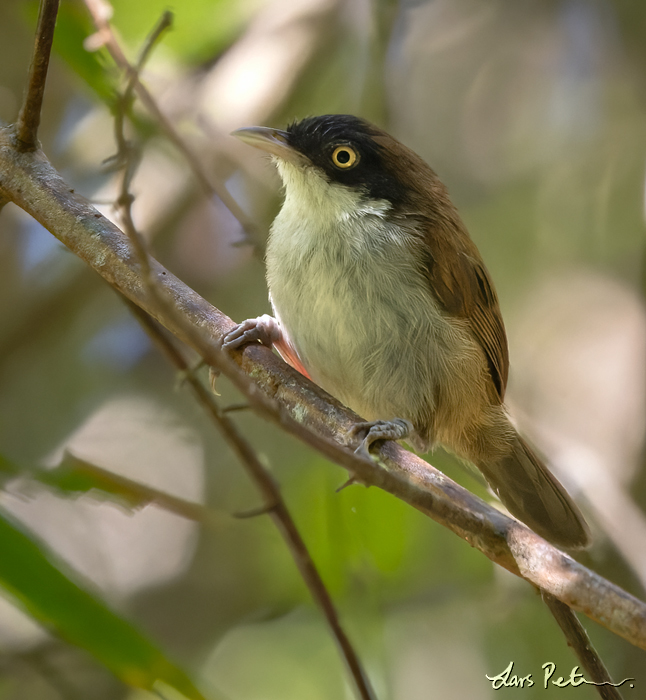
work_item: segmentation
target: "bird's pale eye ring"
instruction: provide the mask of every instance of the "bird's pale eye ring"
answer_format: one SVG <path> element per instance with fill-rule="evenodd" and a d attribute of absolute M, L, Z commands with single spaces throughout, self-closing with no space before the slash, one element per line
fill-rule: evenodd
<path fill-rule="evenodd" d="M 340 145 L 335 148 L 331 156 L 333 164 L 338 168 L 343 169 L 349 169 L 356 165 L 359 159 L 358 154 L 351 146 L 345 145 Z"/>

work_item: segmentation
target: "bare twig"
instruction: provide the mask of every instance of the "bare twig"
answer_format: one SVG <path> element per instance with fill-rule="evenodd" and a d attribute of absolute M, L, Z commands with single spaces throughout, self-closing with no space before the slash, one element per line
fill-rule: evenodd
<path fill-rule="evenodd" d="M 264 466 L 253 448 L 238 430 L 233 422 L 220 408 L 213 395 L 198 379 L 180 352 L 149 315 L 133 302 L 127 301 L 130 310 L 157 346 L 182 375 L 191 388 L 196 398 L 219 430 L 227 443 L 237 456 L 262 496 L 265 505 L 244 516 L 269 514 L 278 528 L 313 598 L 321 609 L 338 645 L 354 681 L 359 697 L 363 700 L 372 700 L 374 695 L 357 654 L 342 626 L 331 598 L 288 509 L 277 484 Z"/>
<path fill-rule="evenodd" d="M 22 151 L 35 150 L 38 146 L 38 130 L 49 62 L 59 4 L 59 0 L 41 0 L 34 50 L 30 67 L 27 92 L 16 123 L 16 147 Z"/>
<path fill-rule="evenodd" d="M 246 402 L 237 403 L 231 404 L 226 406 L 222 409 L 224 413 L 228 413 L 245 411 L 250 409 L 250 404 Z"/>
<path fill-rule="evenodd" d="M 350 470 L 362 482 L 380 487 L 419 509 L 476 547 L 493 561 L 544 590 L 639 647 L 646 649 L 646 605 L 552 546 L 518 522 L 498 512 L 421 459 L 392 443 L 382 447 L 380 465 L 359 458 L 344 445 L 347 429 L 357 421 L 357 416 L 281 361 L 267 348 L 249 345 L 236 358 L 237 365 L 217 349 L 217 343 L 235 324 L 151 258 L 151 269 L 173 308 L 170 314 L 153 303 L 142 280 L 136 254 L 127 237 L 65 183 L 41 152 L 19 153 L 12 145 L 12 131 L 0 129 L 0 197 L 8 198 L 24 209 L 129 299 L 153 315 L 175 335 L 190 345 L 209 363 L 219 368 L 245 395 L 254 410 L 283 427 L 333 461 Z"/>
<path fill-rule="evenodd" d="M 165 11 L 155 27 L 146 39 L 139 56 L 136 66 L 128 73 L 126 86 L 115 107 L 115 138 L 117 145 L 117 153 L 111 160 L 122 166 L 123 171 L 119 196 L 117 200 L 125 230 L 137 252 L 144 280 L 150 288 L 151 294 L 155 295 L 156 291 L 150 273 L 149 256 L 145 242 L 135 226 L 132 214 L 132 205 L 134 198 L 129 189 L 140 161 L 138 150 L 134 144 L 125 137 L 125 123 L 132 104 L 134 87 L 139 75 L 155 44 L 161 36 L 172 25 L 172 13 Z"/>
<path fill-rule="evenodd" d="M 621 696 L 603 663 L 593 646 L 585 630 L 574 613 L 569 607 L 546 592 L 542 590 L 542 598 L 556 620 L 585 670 L 589 675 L 589 679 L 580 682 L 589 682 L 595 684 L 597 692 L 603 700 L 621 700 Z M 635 679 L 625 679 L 622 684 L 626 682 Z"/>
<path fill-rule="evenodd" d="M 93 46 L 105 46 L 118 67 L 127 75 L 133 77 L 134 88 L 143 105 L 158 123 L 167 137 L 184 157 L 206 195 L 210 197 L 216 195 L 241 225 L 250 242 L 256 243 L 260 237 L 256 225 L 244 212 L 222 184 L 211 180 L 200 161 L 159 107 L 154 97 L 140 80 L 136 70 L 127 59 L 110 25 L 111 7 L 105 0 L 84 0 L 97 31 L 97 41 L 93 42 Z"/>
<path fill-rule="evenodd" d="M 131 74 L 130 85 L 133 87 L 142 69 L 157 41 L 161 38 L 162 34 L 172 27 L 173 15 L 171 11 L 165 10 L 162 14 L 156 25 L 148 36 L 141 49 L 134 72 Z"/>

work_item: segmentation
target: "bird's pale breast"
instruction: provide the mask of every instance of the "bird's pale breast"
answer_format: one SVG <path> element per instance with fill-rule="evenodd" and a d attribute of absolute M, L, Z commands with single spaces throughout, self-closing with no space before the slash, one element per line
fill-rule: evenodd
<path fill-rule="evenodd" d="M 291 204 L 288 187 L 286 201 L 273 225 L 267 252 L 267 278 L 276 316 L 312 379 L 366 419 L 406 418 L 416 425 L 434 412 L 439 381 L 449 372 L 464 376 L 466 367 L 453 367 L 458 362 L 463 362 L 465 345 L 471 340 L 445 316 L 429 294 L 424 276 L 415 264 L 413 254 L 414 234 L 385 221 L 386 203 L 358 206 L 357 202 L 346 202 L 344 211 L 337 197 L 335 211 L 309 211 L 306 216 Z M 465 382 L 473 381 L 467 368 Z"/>

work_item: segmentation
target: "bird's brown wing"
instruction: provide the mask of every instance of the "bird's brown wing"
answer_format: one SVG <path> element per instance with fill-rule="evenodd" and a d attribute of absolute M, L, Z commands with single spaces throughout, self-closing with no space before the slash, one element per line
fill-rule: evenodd
<path fill-rule="evenodd" d="M 412 221 L 413 228 L 422 238 L 422 254 L 431 290 L 447 313 L 463 319 L 468 323 L 486 358 L 495 389 L 496 399 L 503 401 L 508 375 L 508 347 L 496 293 L 476 246 L 471 240 L 445 188 L 433 170 L 415 153 L 384 132 L 377 130 L 372 139 L 387 153 L 387 161 L 395 179 L 411 185 L 406 190 L 405 201 L 397 206 L 404 219 L 404 226 L 409 229 Z"/>
<path fill-rule="evenodd" d="M 464 229 L 438 231 L 436 225 L 434 233 L 426 237 L 429 252 L 426 267 L 431 287 L 443 308 L 450 314 L 467 321 L 474 335 L 484 352 L 499 400 L 503 401 L 508 375 L 509 358 L 506 336 L 495 289 L 478 251 Z"/>

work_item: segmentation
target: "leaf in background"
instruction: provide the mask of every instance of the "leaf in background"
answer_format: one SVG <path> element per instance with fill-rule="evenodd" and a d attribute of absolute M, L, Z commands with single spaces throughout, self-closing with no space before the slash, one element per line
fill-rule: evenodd
<path fill-rule="evenodd" d="M 186 500 L 97 466 L 68 453 L 57 467 L 49 470 L 41 470 L 29 472 L 31 477 L 41 483 L 69 495 L 86 494 L 93 495 L 101 500 L 108 500 L 132 509 L 139 509 L 151 504 L 184 518 L 211 525 L 221 525 L 222 516 L 198 503 Z M 2 465 L 0 461 L 0 477 L 2 472 Z"/>
<path fill-rule="evenodd" d="M 176 666 L 132 625 L 113 612 L 101 601 L 80 587 L 58 568 L 44 546 L 31 537 L 4 512 L 0 509 L 0 586 L 37 621 L 61 638 L 88 651 L 127 685 L 152 691 L 161 683 L 172 687 L 191 700 L 206 700 L 186 674 Z"/>
<path fill-rule="evenodd" d="M 100 492 L 100 497 L 104 500 L 110 500 L 131 509 L 143 508 L 154 500 L 154 491 L 143 485 L 131 480 L 85 462 L 67 454 L 59 465 L 52 469 L 35 471 L 30 475 L 39 482 L 56 490 L 68 495 L 86 494 L 92 492 Z"/>
<path fill-rule="evenodd" d="M 189 65 L 194 65 L 212 60 L 225 50 L 235 39 L 256 8 L 258 2 L 244 2 L 240 0 L 193 0 L 175 7 L 173 31 L 164 37 L 163 46 L 175 54 L 176 58 Z M 131 0 L 112 0 L 111 4 L 114 8 L 113 25 L 127 42 L 131 50 L 136 52 L 163 12 L 169 8 L 167 0 L 140 0 L 134 4 Z"/>
<path fill-rule="evenodd" d="M 115 88 L 110 78 L 109 69 L 113 64 L 105 49 L 91 52 L 86 50 L 84 46 L 85 39 L 95 31 L 86 8 L 81 3 L 61 3 L 58 14 L 53 49 L 103 101 L 110 103 L 114 100 Z M 31 2 L 27 7 L 25 13 L 31 25 L 35 27 L 38 14 L 38 2 Z"/>

